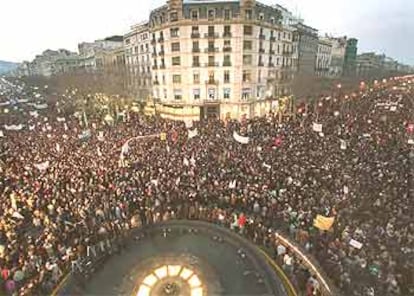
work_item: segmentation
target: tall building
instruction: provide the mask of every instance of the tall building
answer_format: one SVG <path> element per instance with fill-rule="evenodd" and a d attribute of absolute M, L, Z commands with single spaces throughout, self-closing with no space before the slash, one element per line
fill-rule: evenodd
<path fill-rule="evenodd" d="M 329 72 L 329 76 L 333 78 L 339 77 L 343 76 L 344 69 L 345 55 L 346 51 L 347 39 L 346 37 L 342 37 L 336 38 L 327 36 L 322 39 L 332 42 L 331 61 L 331 63 Z"/>
<path fill-rule="evenodd" d="M 298 23 L 292 26 L 296 29 L 295 30 L 293 36 L 293 42 L 294 52 L 296 63 L 296 69 L 299 74 L 310 75 L 315 75 L 315 69 L 319 38 L 318 37 L 318 32 L 317 30 L 302 23 Z"/>
<path fill-rule="evenodd" d="M 358 40 L 354 38 L 348 38 L 347 41 L 345 50 L 344 63 L 344 75 L 347 76 L 355 76 L 356 74 L 357 51 L 357 48 Z"/>
<path fill-rule="evenodd" d="M 230 1 L 226 0 L 170 0 L 168 4 L 151 11 L 149 25 L 151 33 L 153 96 L 160 103 L 157 110 L 162 116 L 179 119 L 198 119 L 213 116 L 221 118 L 237 118 L 263 115 L 277 105 L 277 99 L 290 93 L 292 74 L 292 30 L 282 25 L 282 16 L 280 10 L 251 0 Z"/>
<path fill-rule="evenodd" d="M 329 40 L 325 40 L 327 39 L 320 38 L 318 44 L 316 63 L 315 67 L 316 75 L 322 77 L 328 77 L 331 64 L 332 56 L 332 42 Z"/>
<path fill-rule="evenodd" d="M 74 58 L 78 55 L 65 49 L 53 50 L 48 49 L 41 54 L 36 56 L 34 60 L 30 63 L 28 71 L 30 74 L 35 76 L 37 75 L 49 77 L 50 76 L 59 73 L 60 69 L 55 62 L 62 59 L 70 59 Z"/>
<path fill-rule="evenodd" d="M 152 93 L 151 58 L 151 47 L 149 27 L 148 23 L 146 22 L 132 26 L 130 31 L 124 37 L 125 58 L 127 70 L 127 87 L 132 96 L 138 100 L 144 101 L 147 100 Z M 158 83 L 156 80 L 154 83 Z"/>

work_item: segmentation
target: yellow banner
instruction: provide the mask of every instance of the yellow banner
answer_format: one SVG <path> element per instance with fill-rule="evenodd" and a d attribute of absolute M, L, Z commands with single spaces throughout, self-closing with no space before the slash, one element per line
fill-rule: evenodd
<path fill-rule="evenodd" d="M 330 230 L 335 220 L 335 217 L 326 217 L 321 215 L 317 215 L 317 216 L 314 220 L 314 224 L 313 222 L 314 227 L 315 227 L 321 230 L 326 230 L 326 231 Z"/>

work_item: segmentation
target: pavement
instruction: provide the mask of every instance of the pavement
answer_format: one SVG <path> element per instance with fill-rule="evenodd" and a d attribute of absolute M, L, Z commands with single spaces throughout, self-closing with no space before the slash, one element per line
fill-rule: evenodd
<path fill-rule="evenodd" d="M 268 295 L 281 296 L 288 295 L 284 286 L 272 267 L 264 256 L 251 243 L 230 231 L 212 224 L 196 221 L 172 221 L 165 224 L 159 224 L 134 231 L 127 244 L 127 249 L 119 254 L 112 255 L 106 262 L 85 284 L 82 290 L 78 290 L 80 286 L 73 282 L 66 290 L 64 294 L 101 295 L 136 295 L 137 289 L 143 278 L 156 268 L 165 264 L 180 264 L 191 267 L 199 275 L 205 290 L 205 295 Z"/>

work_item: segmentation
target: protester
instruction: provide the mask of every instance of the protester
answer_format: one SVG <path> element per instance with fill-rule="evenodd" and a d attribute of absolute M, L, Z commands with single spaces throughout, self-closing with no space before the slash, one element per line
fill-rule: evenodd
<path fill-rule="evenodd" d="M 0 213 L 0 258 L 1 278 L 6 294 L 48 294 L 66 271 L 79 269 L 81 257 L 111 248 L 112 238 L 122 236 L 132 227 L 169 219 L 181 218 L 206 220 L 233 228 L 256 243 L 274 250 L 275 257 L 295 284 L 309 295 L 315 294 L 321 287 L 315 276 L 270 231 L 277 230 L 288 234 L 317 259 L 325 271 L 345 295 L 409 295 L 414 293 L 414 258 L 413 185 L 413 146 L 409 143 L 413 136 L 408 127 L 414 122 L 413 88 L 409 78 L 397 80 L 348 96 L 337 94 L 320 98 L 315 108 L 309 108 L 307 115 L 300 109 L 295 119 L 279 122 L 279 116 L 271 114 L 263 118 L 252 118 L 242 122 L 210 120 L 196 122 L 189 131 L 184 123 L 130 113 L 127 117 L 112 124 L 91 116 L 87 119 L 68 114 L 49 103 L 48 110 L 39 110 L 37 117 L 30 114 L 30 105 L 21 104 L 20 110 L 1 115 Z M 31 100 L 31 91 L 10 89 L 0 97 L 3 102 L 19 96 Z M 135 137 L 163 134 L 167 136 L 155 136 L 127 141 Z"/>

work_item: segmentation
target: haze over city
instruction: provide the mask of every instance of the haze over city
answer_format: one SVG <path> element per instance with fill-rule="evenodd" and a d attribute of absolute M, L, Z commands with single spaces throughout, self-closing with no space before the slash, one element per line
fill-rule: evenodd
<path fill-rule="evenodd" d="M 49 0 L 36 1 L 20 0 L 14 0 L 2 5 L 3 11 L 0 21 L 0 38 L 2 42 L 0 50 L 0 59 L 17 62 L 25 60 L 31 60 L 45 49 L 53 49 L 64 48 L 75 51 L 79 42 L 90 41 L 114 34 L 122 35 L 135 23 L 147 20 L 150 10 L 165 3 L 165 0 L 137 1 L 128 0 L 116 1 L 87 1 L 75 0 L 64 4 L 60 2 Z M 306 23 L 318 29 L 321 35 L 327 33 L 337 36 L 344 35 L 355 37 L 359 40 L 358 52 L 374 51 L 385 54 L 407 64 L 414 64 L 414 57 L 411 50 L 414 45 L 414 33 L 410 29 L 414 28 L 414 20 L 412 16 L 414 9 L 414 2 L 409 0 L 397 0 L 393 1 L 379 0 L 368 0 L 364 1 L 354 0 L 317 0 L 313 1 L 303 0 L 263 0 L 265 4 L 279 4 L 300 15 Z"/>

